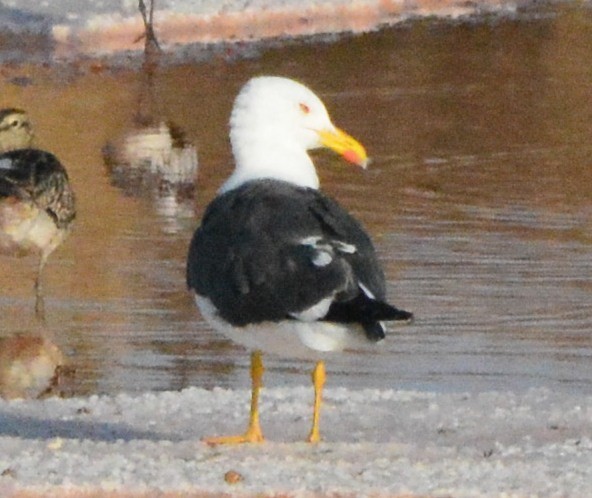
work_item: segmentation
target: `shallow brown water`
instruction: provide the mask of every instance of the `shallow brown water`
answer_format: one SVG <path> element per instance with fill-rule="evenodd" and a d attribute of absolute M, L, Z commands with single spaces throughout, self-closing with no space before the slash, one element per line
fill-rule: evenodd
<path fill-rule="evenodd" d="M 305 81 L 323 97 L 336 123 L 362 140 L 375 160 L 368 172 L 355 171 L 327 153 L 315 154 L 324 189 L 358 216 L 372 234 L 385 265 L 392 302 L 417 314 L 414 325 L 395 328 L 379 349 L 336 357 L 328 363 L 330 385 L 448 390 L 518 389 L 536 386 L 588 391 L 592 386 L 592 146 L 589 139 L 592 108 L 592 11 L 565 7 L 555 12 L 536 12 L 513 19 L 471 22 L 418 22 L 364 36 L 328 42 L 292 44 L 260 50 L 247 59 L 214 58 L 206 62 L 171 65 L 161 69 L 155 80 L 156 112 L 176 122 L 198 146 L 199 166 L 196 198 L 160 197 L 135 186 L 116 186 L 106 172 L 100 150 L 132 127 L 142 87 L 142 75 L 133 70 L 69 65 L 42 69 L 23 65 L 4 68 L 0 85 L 1 104 L 28 108 L 36 127 L 39 145 L 56 153 L 67 166 L 78 195 L 79 217 L 71 237 L 51 258 L 47 268 L 47 329 L 77 368 L 75 393 L 178 389 L 189 385 L 247 387 L 248 354 L 212 332 L 201 321 L 183 282 L 186 248 L 201 212 L 231 169 L 226 124 L 235 92 L 252 75 L 264 73 L 285 75 Z M 2 335 L 38 330 L 32 316 L 33 259 L 0 258 L 0 329 Z M 268 359 L 268 386 L 307 382 L 308 364 Z"/>

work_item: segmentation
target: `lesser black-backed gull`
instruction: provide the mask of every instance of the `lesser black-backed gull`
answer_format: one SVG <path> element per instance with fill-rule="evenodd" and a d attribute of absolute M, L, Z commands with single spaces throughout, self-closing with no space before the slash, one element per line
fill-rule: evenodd
<path fill-rule="evenodd" d="M 361 224 L 335 202 L 318 190 L 319 180 L 308 150 L 321 147 L 332 149 L 352 163 L 365 167 L 368 161 L 365 149 L 359 142 L 333 125 L 322 101 L 309 89 L 296 81 L 279 77 L 257 77 L 247 83 L 236 98 L 230 120 L 230 137 L 236 168 L 207 209 L 190 245 L 187 266 L 187 281 L 202 315 L 211 326 L 252 351 L 252 397 L 249 427 L 244 435 L 206 439 L 210 443 L 260 442 L 264 438 L 259 424 L 258 399 L 263 371 L 261 352 L 316 360 L 313 376 L 315 397 L 312 428 L 308 440 L 314 442 L 320 441 L 319 418 L 322 390 L 325 380 L 324 358 L 331 352 L 379 341 L 385 337 L 384 320 L 411 320 L 413 314 L 393 307 L 385 301 L 385 280 L 372 243 Z"/>

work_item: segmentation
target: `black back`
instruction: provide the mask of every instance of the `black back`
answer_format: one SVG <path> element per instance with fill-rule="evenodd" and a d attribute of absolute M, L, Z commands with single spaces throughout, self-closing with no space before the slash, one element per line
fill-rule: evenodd
<path fill-rule="evenodd" d="M 359 223 L 335 202 L 316 190 L 294 186 L 289 183 L 271 180 L 253 181 L 219 196 L 208 206 L 202 221 L 190 244 L 187 267 L 187 285 L 199 295 L 208 297 L 218 309 L 222 317 L 234 325 L 244 325 L 269 320 L 282 320 L 311 306 L 336 292 L 336 302 L 350 302 L 360 297 L 359 281 L 380 301 L 384 299 L 385 286 L 383 273 L 378 263 L 372 243 Z M 315 248 L 301 242 L 309 237 L 319 237 L 320 243 L 335 247 L 335 243 L 355 246 L 355 252 L 336 249 L 329 264 L 322 265 L 314 264 Z M 337 308 L 334 314 L 337 321 L 352 321 L 357 318 Z"/>

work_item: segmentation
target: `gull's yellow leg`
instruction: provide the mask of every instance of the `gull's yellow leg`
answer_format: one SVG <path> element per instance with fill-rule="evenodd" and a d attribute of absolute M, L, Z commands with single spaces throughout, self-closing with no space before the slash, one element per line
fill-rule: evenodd
<path fill-rule="evenodd" d="M 322 392 L 326 379 L 325 365 L 323 361 L 319 361 L 313 370 L 312 377 L 315 395 L 312 428 L 309 436 L 308 441 L 312 443 L 316 443 L 320 441 L 320 431 L 319 427 L 320 411 L 322 399 Z"/>
<path fill-rule="evenodd" d="M 262 380 L 264 369 L 262 358 L 262 353 L 259 351 L 254 351 L 251 356 L 251 369 L 252 391 L 250 416 L 249 425 L 246 432 L 243 435 L 214 437 L 204 439 L 204 442 L 211 445 L 224 444 L 258 443 L 265 441 L 260 426 L 258 405 L 259 397 L 259 393 L 262 386 Z"/>

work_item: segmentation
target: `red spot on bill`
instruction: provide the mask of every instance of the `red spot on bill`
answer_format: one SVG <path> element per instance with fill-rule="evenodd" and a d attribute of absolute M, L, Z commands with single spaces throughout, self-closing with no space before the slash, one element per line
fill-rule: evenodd
<path fill-rule="evenodd" d="M 342 157 L 347 161 L 354 164 L 361 166 L 362 168 L 366 168 L 369 162 L 369 159 L 364 159 L 355 151 L 350 149 L 343 152 Z"/>

